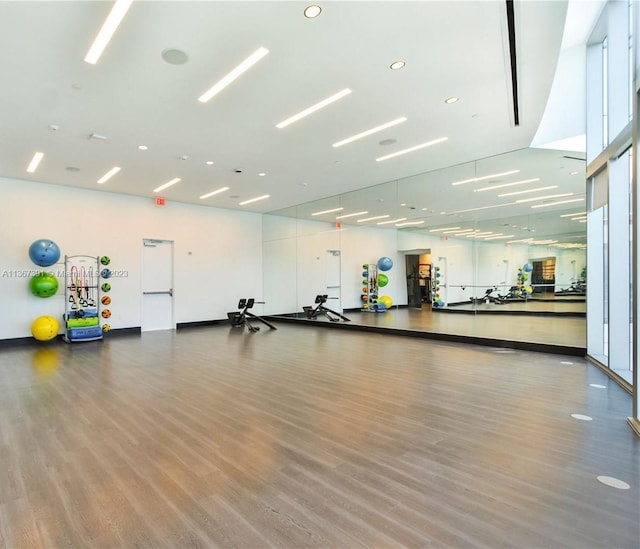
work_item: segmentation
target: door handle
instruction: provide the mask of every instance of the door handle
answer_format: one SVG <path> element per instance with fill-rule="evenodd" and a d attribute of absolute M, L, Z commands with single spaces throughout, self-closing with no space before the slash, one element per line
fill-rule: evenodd
<path fill-rule="evenodd" d="M 143 291 L 143 295 L 168 295 L 173 296 L 173 291 L 174 290 L 170 289 L 169 290 L 161 291 Z"/>

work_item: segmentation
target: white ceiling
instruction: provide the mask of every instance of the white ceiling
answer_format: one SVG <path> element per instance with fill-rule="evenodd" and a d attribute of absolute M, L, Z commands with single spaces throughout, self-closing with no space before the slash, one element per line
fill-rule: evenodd
<path fill-rule="evenodd" d="M 503 163 L 498 159 L 469 164 L 462 163 L 529 147 L 544 111 L 561 45 L 567 2 L 538 1 L 516 2 L 520 126 L 513 126 L 505 2 L 324 2 L 318 19 L 303 17 L 304 2 L 237 2 L 135 1 L 97 65 L 82 60 L 111 8 L 112 2 L 73 1 L 53 2 L 4 1 L 0 3 L 0 70 L 0 176 L 152 197 L 156 187 L 178 176 L 182 181 L 160 193 L 168 200 L 261 212 L 269 212 L 460 164 L 454 171 L 481 173 Z M 468 185 L 452 188 L 450 178 L 425 175 L 411 181 L 396 207 L 435 216 L 494 203 L 496 196 L 480 196 Z M 584 163 L 563 158 L 571 153 L 552 151 L 544 158 L 539 151 L 512 157 L 508 168 L 530 171 L 575 193 L 584 191 Z M 261 45 L 271 53 L 205 105 L 196 100 L 201 94 Z M 349 96 L 282 130 L 274 124 L 345 88 L 353 90 Z M 401 116 L 408 117 L 404 123 L 342 147 L 333 149 L 332 143 Z M 448 141 L 379 163 L 375 158 L 445 136 Z M 354 194 L 355 207 L 373 211 L 382 204 L 373 190 Z M 162 51 L 175 48 L 184 51 L 190 60 L 182 66 L 164 62 Z M 25 172 L 35 150 L 46 154 L 35 174 Z M 115 165 L 122 171 L 101 186 L 96 181 Z M 521 215 L 530 207 L 500 208 L 500 216 Z M 242 207 L 238 202 L 267 193 L 271 198 Z M 203 201 L 198 197 L 225 185 L 230 190 Z M 388 65 L 404 59 L 406 67 L 393 72 Z M 94 132 L 107 137 L 102 143 L 88 140 Z M 460 96 L 458 104 L 444 104 L 449 96 Z M 564 176 L 575 169 L 582 171 L 578 178 Z"/>

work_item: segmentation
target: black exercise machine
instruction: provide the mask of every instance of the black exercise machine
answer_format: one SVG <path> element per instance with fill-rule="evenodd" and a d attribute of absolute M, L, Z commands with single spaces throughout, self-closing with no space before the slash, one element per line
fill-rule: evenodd
<path fill-rule="evenodd" d="M 308 319 L 316 319 L 320 316 L 325 316 L 332 322 L 339 322 L 341 319 L 345 321 L 350 321 L 350 319 L 337 312 L 330 309 L 324 305 L 328 299 L 339 299 L 337 298 L 329 298 L 327 294 L 318 294 L 315 299 L 315 308 L 311 306 L 303 306 L 303 310 Z"/>
<path fill-rule="evenodd" d="M 278 329 L 261 317 L 248 311 L 257 303 L 262 304 L 265 302 L 258 302 L 253 298 L 243 298 L 239 300 L 238 307 L 239 311 L 228 312 L 227 314 L 232 326 L 236 328 L 241 328 L 246 326 L 250 332 L 256 332 L 260 330 L 260 327 L 252 324 L 250 320 L 256 320 L 262 323 L 274 330 Z"/>

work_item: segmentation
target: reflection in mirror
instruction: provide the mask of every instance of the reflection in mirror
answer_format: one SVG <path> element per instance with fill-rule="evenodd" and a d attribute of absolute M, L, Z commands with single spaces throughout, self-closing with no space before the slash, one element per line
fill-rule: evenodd
<path fill-rule="evenodd" d="M 586 234 L 584 178 L 585 162 L 568 151 L 525 149 L 414 176 L 282 210 L 264 216 L 265 297 L 267 314 L 304 317 L 304 308 L 312 304 L 316 294 L 328 294 L 332 300 L 329 306 L 350 318 L 351 323 L 469 336 L 585 347 Z M 372 292 L 372 273 L 381 258 L 390 258 L 392 267 L 375 273 L 376 289 Z"/>

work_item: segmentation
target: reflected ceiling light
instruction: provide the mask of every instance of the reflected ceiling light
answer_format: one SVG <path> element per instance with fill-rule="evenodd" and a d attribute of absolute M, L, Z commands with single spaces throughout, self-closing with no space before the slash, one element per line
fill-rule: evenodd
<path fill-rule="evenodd" d="M 578 221 L 581 223 L 585 223 L 588 221 L 585 219 L 581 220 Z"/>
<path fill-rule="evenodd" d="M 267 176 L 266 175 L 266 173 L 262 172 L 258 173 L 258 176 L 261 177 Z"/>
<path fill-rule="evenodd" d="M 120 167 L 114 167 L 110 170 L 97 181 L 98 184 L 103 184 L 113 176 L 118 173 L 121 169 Z"/>
<path fill-rule="evenodd" d="M 28 166 L 26 170 L 29 173 L 34 173 L 36 170 L 39 164 L 44 156 L 44 153 L 40 152 L 36 152 L 33 157 Z"/>
<path fill-rule="evenodd" d="M 579 199 L 575 199 L 560 201 L 558 201 L 550 203 L 535 205 L 531 206 L 531 208 L 537 208 L 544 207 L 553 206 L 561 204 L 576 202 L 580 201 L 584 201 L 584 198 L 577 198 Z"/>
<path fill-rule="evenodd" d="M 277 124 L 276 125 L 277 128 L 281 129 L 307 116 L 352 93 L 352 90 L 345 88 L 339 92 L 309 107 Z"/>
<path fill-rule="evenodd" d="M 528 243 L 533 241 L 533 238 L 527 238 L 525 239 L 519 239 L 506 242 L 509 244 L 514 243 Z"/>
<path fill-rule="evenodd" d="M 181 178 L 175 178 L 156 188 L 153 192 L 159 192 L 181 181 Z"/>
<path fill-rule="evenodd" d="M 465 229 L 467 230 L 458 231 L 452 230 L 443 232 L 443 234 L 447 234 L 462 235 L 474 232 L 477 232 L 477 230 L 473 229 Z"/>
<path fill-rule="evenodd" d="M 579 171 L 574 171 L 570 172 L 570 175 L 578 175 L 579 173 Z"/>
<path fill-rule="evenodd" d="M 362 211 L 360 212 L 353 213 L 349 214 L 346 214 L 338 216 L 336 216 L 336 220 L 348 218 L 357 216 L 361 215 L 365 215 L 369 213 L 368 211 Z"/>
<path fill-rule="evenodd" d="M 406 63 L 403 61 L 399 60 L 394 62 L 390 65 L 390 68 L 393 70 L 398 70 L 405 67 Z"/>
<path fill-rule="evenodd" d="M 551 185 L 553 186 L 549 186 L 526 190 L 499 194 L 498 197 L 512 196 L 529 193 L 558 188 L 558 185 Z"/>
<path fill-rule="evenodd" d="M 408 222 L 397 223 L 396 226 L 399 227 L 415 225 L 419 225 L 424 223 L 425 222 L 423 219 L 422 221 L 418 221 Z"/>
<path fill-rule="evenodd" d="M 586 212 L 577 212 L 573 213 L 560 215 L 561 218 L 570 217 L 574 217 L 578 216 L 587 215 Z"/>
<path fill-rule="evenodd" d="M 425 143 L 412 147 L 387 155 L 375 159 L 377 162 L 382 161 L 402 155 L 418 150 L 440 143 L 448 140 L 448 137 L 441 137 Z"/>
<path fill-rule="evenodd" d="M 102 27 L 85 57 L 84 61 L 91 64 L 96 64 L 100 57 L 130 6 L 133 0 L 117 0 L 113 6 Z"/>
<path fill-rule="evenodd" d="M 205 103 L 221 91 L 255 64 L 261 59 L 269 53 L 269 50 L 263 47 L 260 47 L 231 71 L 198 98 L 198 101 Z"/>
<path fill-rule="evenodd" d="M 472 178 L 450 183 L 455 186 L 467 183 L 480 181 L 512 174 L 519 173 L 520 170 L 513 170 L 504 172 L 478 177 Z"/>
<path fill-rule="evenodd" d="M 452 96 L 452 97 L 447 98 L 444 102 L 447 104 L 451 104 L 455 103 L 459 101 L 459 97 Z"/>
<path fill-rule="evenodd" d="M 208 165 L 214 165 L 214 161 L 206 161 L 205 164 Z"/>
<path fill-rule="evenodd" d="M 305 17 L 310 18 L 314 18 L 318 16 L 319 16 L 322 11 L 321 7 L 317 5 L 311 5 L 307 7 L 306 7 L 303 13 Z"/>
<path fill-rule="evenodd" d="M 226 191 L 229 190 L 229 187 L 223 187 L 221 188 L 203 195 L 198 198 L 202 199 L 205 199 L 215 195 Z"/>
<path fill-rule="evenodd" d="M 434 232 L 449 231 L 457 230 L 461 228 L 462 227 L 447 227 L 443 228 L 431 229 L 430 232 Z"/>
<path fill-rule="evenodd" d="M 482 192 L 502 188 L 519 185 L 528 183 L 532 182 L 536 182 L 540 180 L 540 178 L 535 178 L 531 179 L 522 180 L 504 184 L 496 185 L 485 187 L 478 189 L 474 189 L 474 192 Z"/>
<path fill-rule="evenodd" d="M 385 215 L 375 216 L 373 217 L 357 220 L 358 223 L 363 222 L 365 222 L 380 219 L 384 219 L 390 217 L 389 213 Z"/>
<path fill-rule="evenodd" d="M 501 236 L 496 235 L 488 237 L 485 238 L 486 241 L 502 239 L 511 238 L 515 236 L 512 234 L 510 235 L 499 235 Z"/>
<path fill-rule="evenodd" d="M 516 203 L 514 202 L 509 202 L 507 203 L 499 204 L 482 207 L 466 209 L 464 210 L 460 210 L 451 212 L 452 214 L 467 213 L 465 212 L 477 211 L 486 209 L 490 209 L 507 206 L 513 205 Z"/>
<path fill-rule="evenodd" d="M 244 205 L 269 198 L 271 196 L 268 194 L 240 202 L 239 205 Z"/>
<path fill-rule="evenodd" d="M 571 221 L 576 221 L 576 220 L 580 221 L 585 220 L 587 219 L 586 215 L 584 216 L 582 216 L 570 218 Z"/>
<path fill-rule="evenodd" d="M 530 202 L 555 198 L 560 198 L 574 195 L 574 193 L 559 193 L 561 194 L 547 195 L 543 196 L 524 199 L 520 199 L 516 200 L 517 204 Z"/>
<path fill-rule="evenodd" d="M 325 210 L 317 212 L 310 214 L 313 216 L 321 215 L 329 213 L 333 213 L 339 211 L 341 211 L 345 208 L 341 207 L 337 207 L 339 208 L 328 209 L 330 210 Z"/>
<path fill-rule="evenodd" d="M 401 222 L 406 220 L 408 218 L 404 217 L 406 218 L 399 218 L 397 219 L 380 222 L 377 223 L 377 225 L 382 225 L 396 223 Z"/>
<path fill-rule="evenodd" d="M 336 148 L 373 134 L 406 121 L 408 119 L 405 117 L 401 117 L 391 121 L 378 126 L 355 135 L 338 142 L 331 145 Z"/>
<path fill-rule="evenodd" d="M 139 150 L 143 150 L 144 151 L 148 150 L 148 147 L 145 145 L 139 145 L 138 148 Z"/>

